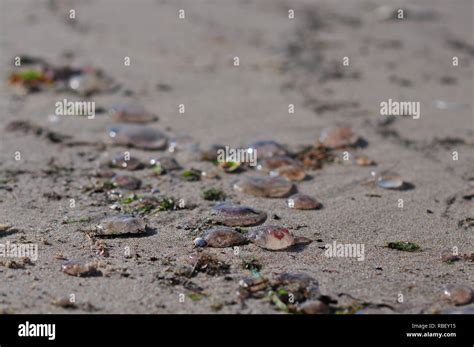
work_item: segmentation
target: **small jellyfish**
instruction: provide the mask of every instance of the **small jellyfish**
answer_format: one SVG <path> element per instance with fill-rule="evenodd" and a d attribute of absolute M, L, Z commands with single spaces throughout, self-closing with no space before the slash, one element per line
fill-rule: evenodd
<path fill-rule="evenodd" d="M 322 204 L 313 198 L 305 194 L 298 193 L 289 197 L 287 201 L 288 207 L 290 208 L 302 210 L 313 210 L 320 209 L 322 208 Z"/>
<path fill-rule="evenodd" d="M 116 87 L 116 84 L 109 78 L 105 76 L 102 72 L 93 69 L 91 70 L 85 70 L 79 74 L 75 74 L 71 75 L 68 81 L 68 85 L 71 90 L 78 94 L 82 96 L 89 96 L 96 93 L 108 92 L 109 91 Z"/>
<path fill-rule="evenodd" d="M 320 136 L 319 140 L 324 146 L 335 149 L 347 147 L 352 147 L 356 145 L 360 137 L 354 133 L 351 128 L 347 127 L 335 127 L 333 128 L 324 129 Z"/>
<path fill-rule="evenodd" d="M 276 156 L 272 157 L 266 158 L 261 161 L 257 167 L 258 170 L 266 171 L 268 172 L 279 168 L 285 166 L 298 166 L 302 164 L 298 161 L 290 157 L 286 156 Z"/>
<path fill-rule="evenodd" d="M 396 173 L 388 171 L 384 171 L 380 173 L 372 172 L 371 174 L 375 179 L 376 184 L 380 187 L 386 189 L 401 189 L 404 187 L 405 183 L 400 176 Z"/>
<path fill-rule="evenodd" d="M 180 135 L 174 137 L 170 139 L 169 144 L 168 151 L 172 153 L 178 151 L 188 151 L 188 152 L 196 154 L 196 157 L 199 157 L 199 144 L 189 135 Z"/>
<path fill-rule="evenodd" d="M 284 197 L 288 196 L 294 189 L 294 185 L 287 178 L 283 177 L 272 177 L 268 176 L 266 177 L 246 177 L 239 180 L 233 183 L 233 189 L 239 192 L 259 197 L 277 198 Z"/>
<path fill-rule="evenodd" d="M 463 285 L 456 285 L 450 284 L 443 287 L 443 293 L 445 298 L 446 298 L 456 305 L 465 305 L 471 303 L 474 295 L 473 291 L 470 287 Z"/>
<path fill-rule="evenodd" d="M 247 147 L 253 149 L 257 151 L 257 158 L 261 159 L 278 156 L 284 156 L 288 155 L 288 152 L 284 146 L 274 141 L 268 140 L 262 141 L 257 141 L 251 144 Z"/>
<path fill-rule="evenodd" d="M 242 163 L 240 162 L 226 161 L 228 162 L 219 162 L 218 166 L 225 172 L 230 173 L 235 173 L 241 171 L 242 167 Z"/>
<path fill-rule="evenodd" d="M 264 223 L 267 218 L 267 214 L 265 212 L 254 209 L 250 207 L 246 206 L 237 205 L 225 202 L 227 203 L 222 203 L 215 205 L 211 214 L 211 219 L 214 223 L 221 224 L 228 226 L 253 226 L 258 225 Z"/>
<path fill-rule="evenodd" d="M 294 244 L 295 240 L 293 236 L 288 229 L 283 227 L 271 225 L 267 225 L 257 229 L 249 233 L 248 238 L 251 242 L 262 248 L 269 250 L 282 250 L 286 249 Z"/>
<path fill-rule="evenodd" d="M 125 105 L 120 105 L 115 107 L 111 110 L 113 115 L 116 121 L 123 123 L 148 123 L 156 121 L 158 117 L 152 113 L 146 110 L 143 106 L 132 104 Z"/>
<path fill-rule="evenodd" d="M 182 169 L 181 165 L 174 158 L 170 157 L 161 157 L 157 159 L 150 159 L 149 164 L 153 167 L 159 165 L 160 168 L 166 172 Z"/>
<path fill-rule="evenodd" d="M 206 247 L 221 248 L 232 247 L 244 244 L 249 241 L 239 232 L 231 228 L 227 227 L 219 227 L 208 230 L 202 235 L 194 240 L 195 246 L 200 247 Z"/>
<path fill-rule="evenodd" d="M 61 265 L 61 271 L 71 276 L 82 277 L 97 275 L 100 273 L 97 269 L 97 265 L 94 263 L 86 263 L 76 260 L 69 260 Z"/>
<path fill-rule="evenodd" d="M 140 188 L 141 184 L 141 180 L 133 176 L 127 175 L 117 175 L 112 178 L 112 183 L 118 188 L 129 190 L 135 190 Z"/>
<path fill-rule="evenodd" d="M 147 150 L 162 150 L 166 148 L 168 139 L 164 134 L 159 131 L 144 125 L 132 124 L 117 124 L 117 125 L 109 127 L 107 131 L 109 136 L 114 144 L 117 145 L 134 147 Z"/>
<path fill-rule="evenodd" d="M 146 225 L 144 220 L 140 218 L 127 215 L 120 215 L 107 218 L 101 221 L 99 225 L 95 229 L 96 235 L 101 236 L 112 236 L 132 234 L 143 234 L 146 230 Z"/>
<path fill-rule="evenodd" d="M 305 179 L 306 177 L 306 173 L 303 167 L 299 165 L 285 165 L 287 166 L 282 166 L 276 169 L 271 171 L 270 174 L 271 177 L 278 177 L 278 176 L 287 178 L 291 181 L 301 181 Z"/>

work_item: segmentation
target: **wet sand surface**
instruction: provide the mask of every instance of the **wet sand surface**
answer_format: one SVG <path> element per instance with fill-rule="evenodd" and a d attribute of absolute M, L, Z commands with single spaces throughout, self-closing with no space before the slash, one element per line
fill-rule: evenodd
<path fill-rule="evenodd" d="M 0 242 L 38 244 L 38 260 L 16 269 L 2 261 L 0 268 L 0 311 L 7 313 L 281 313 L 268 296 L 241 300 L 237 294 L 240 279 L 252 275 L 242 264 L 253 257 L 261 266 L 260 276 L 271 279 L 283 272 L 307 274 L 319 282 L 321 294 L 331 298 L 333 310 L 354 312 L 366 306 L 380 313 L 432 313 L 456 308 L 442 296 L 444 284 L 472 285 L 474 157 L 473 76 L 474 53 L 472 0 L 440 1 L 194 1 L 118 1 L 1 1 L 2 111 L 0 165 L 0 223 L 12 225 L 13 232 L 0 232 Z M 302 145 L 314 145 L 323 128 L 348 125 L 368 144 L 348 152 L 375 160 L 377 167 L 326 162 L 321 169 L 307 171 L 310 178 L 296 184 L 298 191 L 314 197 L 323 204 L 322 210 L 290 210 L 284 198 L 263 198 L 237 192 L 231 188 L 234 179 L 257 175 L 251 170 L 230 175 L 186 150 L 150 151 L 110 145 L 106 128 L 116 122 L 108 112 L 97 113 L 94 119 L 77 116 L 59 116 L 59 121 L 51 122 L 57 101 L 82 99 L 74 94 L 47 90 L 18 97 L 6 80 L 14 69 L 13 58 L 21 53 L 40 57 L 55 65 L 92 66 L 101 69 L 121 86 L 116 91 L 94 94 L 86 99 L 107 110 L 115 105 L 135 102 L 157 114 L 160 120 L 146 125 L 173 137 L 188 134 L 203 148 L 215 143 L 243 149 L 256 140 L 274 140 L 295 151 Z M 182 180 L 179 171 L 156 176 L 151 168 L 134 171 L 116 170 L 142 179 L 141 189 L 123 195 L 150 193 L 151 189 L 185 202 L 185 208 L 144 216 L 149 230 L 145 235 L 100 239 L 87 233 L 103 217 L 118 215 L 104 193 L 84 190 L 93 184 L 99 164 L 127 151 L 145 161 L 165 155 L 174 156 L 182 167 L 217 173 L 221 179 Z M 202 199 L 204 188 L 221 188 L 229 201 L 267 212 L 267 223 L 285 226 L 295 235 L 313 240 L 311 244 L 282 251 L 269 251 L 252 244 L 231 248 L 194 249 L 193 239 L 205 230 L 214 202 Z M 231 267 L 226 273 L 198 273 L 189 278 L 174 274 L 191 257 L 205 251 Z M 380 113 L 380 103 L 389 99 L 421 102 L 421 117 L 395 116 L 390 123 Z M 7 125 L 18 119 L 31 122 L 84 144 L 67 145 L 67 141 L 52 142 L 45 137 L 6 130 Z M 391 168 L 412 186 L 406 190 L 387 190 L 367 183 L 372 172 Z M 384 21 L 374 10 L 383 5 L 427 9 L 434 15 Z M 59 271 L 67 258 L 99 263 L 102 276 L 75 277 Z M 365 245 L 365 259 L 325 257 L 325 245 L 334 243 Z M 386 243 L 406 240 L 419 245 L 420 251 L 408 252 L 387 248 Z M 440 258 L 455 247 L 461 256 L 460 261 L 446 262 Z M 75 294 L 76 307 L 66 308 L 56 302 Z M 69 9 L 76 9 L 76 20 L 68 20 Z M 178 19 L 178 9 L 185 9 L 185 20 Z M 295 19 L 288 19 L 288 9 L 295 10 Z M 294 104 L 295 114 L 288 114 L 288 104 Z M 343 57 L 349 57 L 349 66 L 342 66 Z M 472 311 L 472 304 L 456 307 Z M 459 57 L 459 66 L 453 66 L 452 58 Z M 185 113 L 179 113 L 178 105 L 185 104 Z M 21 160 L 15 160 L 15 152 L 21 152 Z M 453 160 L 453 151 L 457 152 L 460 160 Z M 237 55 L 241 65 L 232 65 Z M 128 55 L 131 65 L 123 66 Z M 81 222 L 65 224 L 65 219 Z"/>

